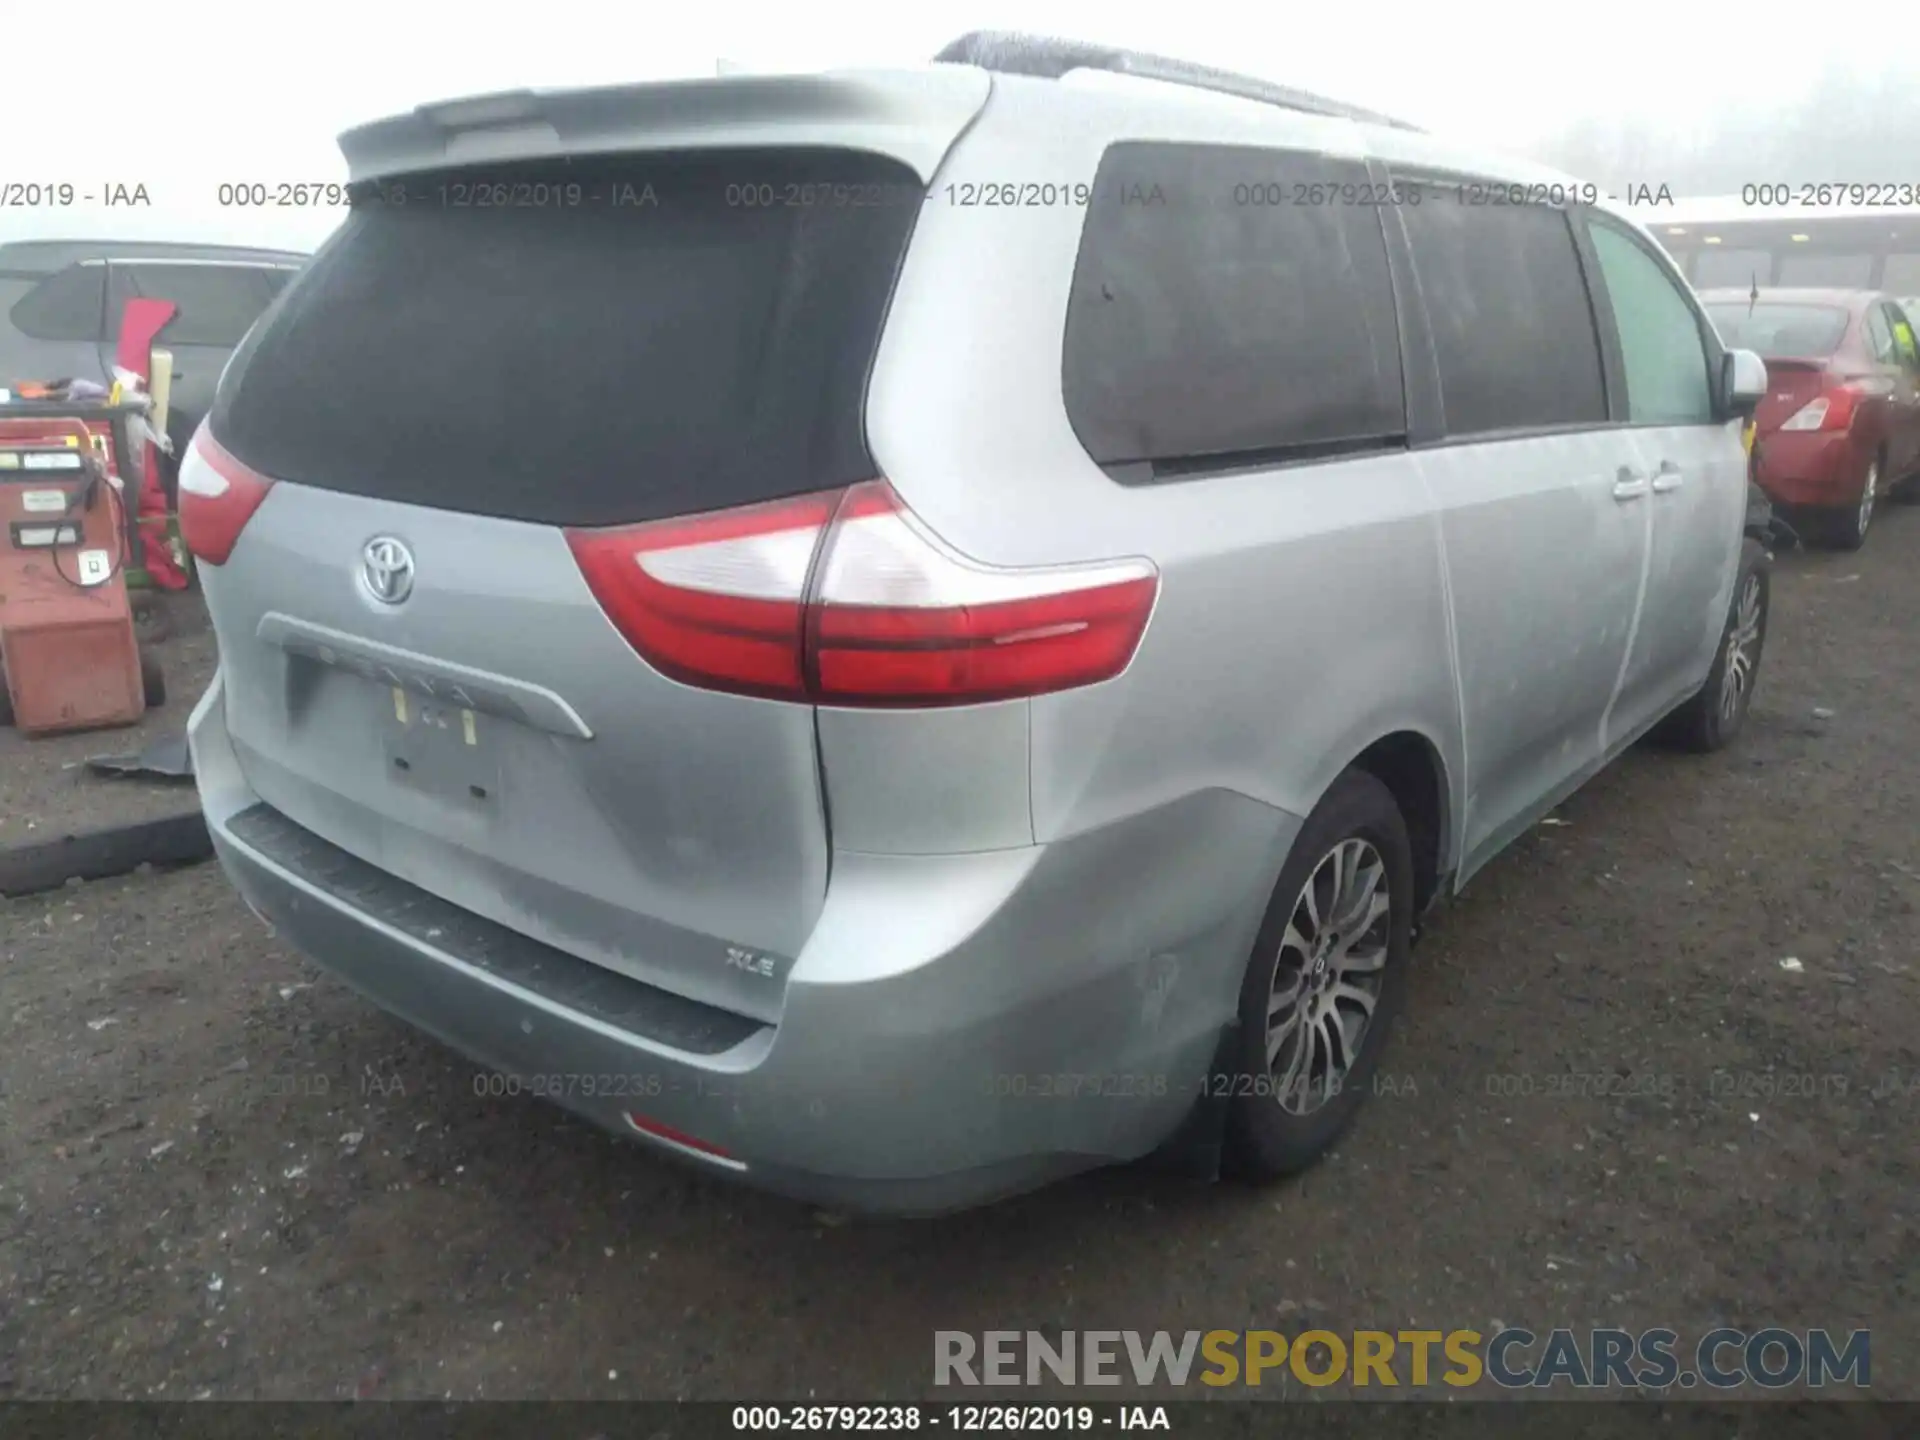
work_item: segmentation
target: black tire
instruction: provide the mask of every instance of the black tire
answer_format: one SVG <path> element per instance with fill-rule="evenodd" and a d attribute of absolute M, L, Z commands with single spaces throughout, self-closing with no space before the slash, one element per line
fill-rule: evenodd
<path fill-rule="evenodd" d="M 140 653 L 139 660 L 142 684 L 146 707 L 150 709 L 164 706 L 166 699 L 166 686 L 164 672 L 158 657 L 150 651 L 142 649 Z"/>
<path fill-rule="evenodd" d="M 1346 1128 L 1367 1094 L 1404 992 L 1414 910 L 1412 853 L 1404 819 L 1388 787 L 1369 773 L 1350 769 L 1339 776 L 1308 817 L 1279 876 L 1243 980 L 1238 1026 L 1228 1051 L 1235 1057 L 1231 1070 L 1217 1080 L 1228 1093 L 1226 1164 L 1232 1172 L 1257 1181 L 1295 1174 L 1311 1166 Z M 1348 841 L 1362 841 L 1378 857 L 1389 900 L 1387 911 L 1358 937 L 1353 950 L 1384 948 L 1374 1006 L 1338 1086 L 1322 1085 L 1319 1103 L 1302 1115 L 1282 1106 L 1288 1090 L 1304 1105 L 1311 1104 L 1313 1085 L 1277 1078 L 1267 1056 L 1269 1004 L 1284 954 L 1309 958 L 1286 940 L 1311 878 L 1320 902 L 1332 898 L 1320 886 L 1323 863 Z M 1293 1035 L 1303 1037 L 1314 1028 L 1303 1009 Z M 1284 1039 L 1278 1058 L 1282 1066 L 1298 1048 Z M 1299 960 L 1287 959 L 1292 974 L 1311 973 Z"/>
<path fill-rule="evenodd" d="M 1869 465 L 1860 501 L 1856 505 L 1830 508 L 1826 513 L 1826 537 L 1831 547 L 1845 551 L 1857 551 L 1864 545 L 1879 500 L 1885 490 L 1883 458 L 1877 457 Z"/>
<path fill-rule="evenodd" d="M 1682 750 L 1706 754 L 1728 746 L 1744 727 L 1758 682 L 1770 612 L 1770 583 L 1771 561 L 1763 545 L 1751 538 L 1744 542 L 1732 599 L 1712 669 L 1701 689 L 1662 722 L 1656 737 Z M 1743 654 L 1745 679 L 1729 710 L 1724 704 L 1727 672 L 1737 649 Z M 1757 629 L 1741 637 L 1736 647 L 1736 631 L 1741 629 L 1742 606 L 1750 587 L 1756 587 Z"/>
<path fill-rule="evenodd" d="M 0 728 L 11 728 L 15 720 L 14 710 L 10 691 L 7 684 L 4 670 L 0 670 Z"/>

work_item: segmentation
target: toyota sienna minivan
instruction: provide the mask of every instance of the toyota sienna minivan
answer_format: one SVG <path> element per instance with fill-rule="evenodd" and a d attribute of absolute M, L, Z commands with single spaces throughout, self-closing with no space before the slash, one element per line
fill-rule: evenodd
<path fill-rule="evenodd" d="M 1725 349 L 1660 247 L 1585 185 L 1301 92 L 1121 51 L 973 36 L 918 71 L 728 78 L 455 100 L 347 132 L 353 213 L 239 348 L 182 472 L 182 526 L 202 570 L 222 658 L 190 729 L 205 813 L 231 880 L 279 933 L 382 1005 L 521 1085 L 708 1172 L 854 1209 L 930 1212 L 978 1202 L 1103 1164 L 1190 1150 L 1255 1178 L 1301 1170 L 1342 1131 L 1369 1084 L 1405 986 L 1415 920 L 1633 741 L 1656 728 L 1698 750 L 1731 741 L 1749 710 L 1767 622 L 1767 554 L 1747 538 L 1743 425 L 1766 386 L 1758 357 Z"/>

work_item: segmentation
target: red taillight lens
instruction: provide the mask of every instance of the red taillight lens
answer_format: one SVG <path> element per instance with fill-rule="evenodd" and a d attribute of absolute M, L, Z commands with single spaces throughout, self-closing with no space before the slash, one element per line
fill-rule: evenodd
<path fill-rule="evenodd" d="M 833 495 L 816 495 L 702 517 L 605 531 L 569 531 L 568 540 L 595 596 L 620 632 L 657 669 L 685 683 L 772 698 L 851 706 L 944 706 L 1034 695 L 1107 680 L 1125 669 L 1139 643 L 1157 595 L 1158 573 L 1144 559 L 1031 570 L 982 567 L 951 550 L 913 516 L 883 480 Z"/>
<path fill-rule="evenodd" d="M 1844 384 L 1828 389 L 1821 398 L 1826 403 L 1819 428 L 1825 430 L 1847 430 L 1851 424 L 1863 392 L 1851 385 Z"/>
<path fill-rule="evenodd" d="M 1887 386 L 1872 378 L 1864 378 L 1833 383 L 1818 396 L 1810 400 L 1778 427 L 1785 431 L 1843 431 L 1849 429 L 1862 400 L 1888 394 Z"/>
<path fill-rule="evenodd" d="M 807 581 L 819 540 L 833 514 L 837 495 L 812 495 L 698 517 L 614 529 L 568 531 L 568 542 L 591 590 L 612 623 L 643 657 L 665 674 L 692 685 L 781 699 L 805 699 L 802 646 Z"/>
<path fill-rule="evenodd" d="M 1051 569 L 990 569 L 953 553 L 920 525 L 883 481 L 849 490 L 831 534 L 810 619 L 810 659 L 816 697 L 821 703 L 901 705 L 957 704 L 1043 693 L 1106 680 L 1124 670 L 1138 643 L 1157 594 L 1157 575 L 1144 560 Z"/>
<path fill-rule="evenodd" d="M 203 421 L 180 464 L 178 483 L 178 511 L 180 531 L 186 546 L 200 563 L 217 566 L 226 563 L 243 529 L 266 496 L 273 482 L 248 468 L 215 442 Z"/>

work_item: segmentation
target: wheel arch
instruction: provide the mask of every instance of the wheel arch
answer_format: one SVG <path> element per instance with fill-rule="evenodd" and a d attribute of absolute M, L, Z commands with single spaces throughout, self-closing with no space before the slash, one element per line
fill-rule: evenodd
<path fill-rule="evenodd" d="M 1434 740 L 1416 729 L 1399 729 L 1380 736 L 1354 756 L 1345 768 L 1362 770 L 1380 780 L 1393 796 L 1407 825 L 1414 863 L 1416 916 L 1421 913 L 1437 898 L 1454 864 L 1453 826 L 1454 810 L 1447 766 Z"/>
<path fill-rule="evenodd" d="M 1456 805 L 1450 786 L 1450 772 L 1439 745 L 1426 732 L 1403 724 L 1378 735 L 1343 765 L 1334 765 L 1313 799 L 1315 806 L 1339 776 L 1352 769 L 1367 773 L 1385 785 L 1407 823 L 1415 873 L 1414 915 L 1418 916 L 1439 897 L 1456 863 L 1455 823 Z M 1180 1127 L 1153 1155 L 1156 1164 L 1179 1173 L 1213 1179 L 1221 1175 L 1226 1151 L 1228 1091 L 1209 1084 Z M 1234 1073 L 1232 1059 L 1241 1022 L 1236 1018 L 1222 1026 L 1209 1074 L 1217 1077 Z M 1268 885 L 1275 885 L 1282 872 L 1277 870 Z M 1314 806 L 1306 805 L 1298 812 L 1304 817 Z M 1261 914 L 1271 900 L 1262 901 Z"/>

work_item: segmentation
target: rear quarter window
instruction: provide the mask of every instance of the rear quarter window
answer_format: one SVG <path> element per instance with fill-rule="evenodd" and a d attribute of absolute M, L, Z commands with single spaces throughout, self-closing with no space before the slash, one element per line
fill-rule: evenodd
<path fill-rule="evenodd" d="M 12 325 L 26 335 L 39 340 L 66 342 L 97 342 L 103 337 L 106 297 L 106 266 L 73 264 L 38 281 L 11 307 Z"/>
<path fill-rule="evenodd" d="M 1122 479 L 1373 447 L 1404 440 L 1406 421 L 1397 328 L 1384 241 L 1364 166 L 1322 155 L 1241 147 L 1141 142 L 1114 145 L 1102 156 L 1073 277 L 1064 344 L 1063 387 L 1069 418 L 1087 453 Z"/>
<path fill-rule="evenodd" d="M 229 348 L 237 345 L 273 297 L 263 267 L 225 263 L 166 263 L 123 261 L 112 265 L 115 311 L 121 310 L 125 300 L 137 297 L 166 300 L 176 304 L 177 313 L 160 334 L 161 343 Z"/>

